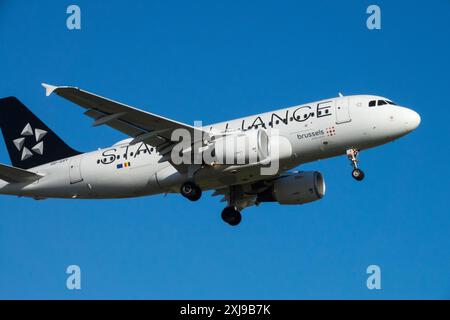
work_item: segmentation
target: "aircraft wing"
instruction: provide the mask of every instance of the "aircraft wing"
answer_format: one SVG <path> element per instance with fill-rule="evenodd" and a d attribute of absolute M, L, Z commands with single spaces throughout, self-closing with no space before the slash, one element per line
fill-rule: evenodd
<path fill-rule="evenodd" d="M 243 192 L 239 192 L 237 196 L 235 196 L 235 204 L 238 209 L 238 210 L 242 210 L 248 207 L 255 205 L 257 205 L 257 196 L 253 194 L 248 194 Z M 216 189 L 214 193 L 211 195 L 214 197 L 218 196 L 222 196 L 220 202 L 228 202 L 230 199 L 230 189 L 228 188 L 223 188 L 219 189 Z M 240 185 L 237 187 L 241 188 L 244 186 Z"/>
<path fill-rule="evenodd" d="M 212 195 L 214 197 L 218 196 L 222 196 L 220 202 L 229 202 L 231 197 L 231 192 L 233 192 L 233 198 L 234 198 L 235 206 L 239 209 L 237 210 L 242 210 L 248 207 L 259 204 L 257 198 L 257 194 L 269 188 L 273 183 L 277 179 L 282 176 L 277 176 L 266 179 L 262 179 L 258 181 L 254 182 L 237 185 L 233 185 L 233 191 L 231 190 L 230 186 L 225 187 L 216 189 Z"/>
<path fill-rule="evenodd" d="M 93 94 L 75 87 L 63 86 L 54 86 L 46 84 L 42 84 L 46 91 L 46 95 L 48 96 L 54 93 L 86 109 L 85 114 L 95 120 L 92 126 L 107 125 L 133 138 L 132 143 L 144 142 L 157 148 L 162 154 L 166 154 L 170 151 L 173 144 L 171 137 L 172 132 L 177 129 L 185 129 L 189 131 L 193 140 L 195 130 L 203 133 L 201 129 L 148 112 Z"/>
<path fill-rule="evenodd" d="M 242 210 L 248 207 L 255 205 L 259 205 L 257 194 L 262 192 L 266 190 L 271 187 L 276 180 L 281 178 L 286 175 L 277 175 L 277 176 L 259 180 L 254 182 L 246 183 L 237 185 L 233 185 L 233 196 L 236 206 L 238 210 Z M 216 189 L 212 195 L 213 197 L 220 196 L 222 197 L 220 201 L 223 202 L 229 202 L 231 197 L 232 189 L 228 186 Z"/>

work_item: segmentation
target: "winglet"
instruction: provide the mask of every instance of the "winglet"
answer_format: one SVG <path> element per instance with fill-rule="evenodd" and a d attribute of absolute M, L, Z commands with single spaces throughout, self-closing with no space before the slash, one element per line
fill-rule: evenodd
<path fill-rule="evenodd" d="M 58 87 L 56 86 L 51 85 L 44 83 L 42 83 L 42 85 L 45 89 L 46 91 L 46 95 L 47 97 L 51 95 Z"/>

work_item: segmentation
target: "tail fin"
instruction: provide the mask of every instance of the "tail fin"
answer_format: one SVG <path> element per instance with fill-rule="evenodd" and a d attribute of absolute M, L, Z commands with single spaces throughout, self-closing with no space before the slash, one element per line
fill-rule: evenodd
<path fill-rule="evenodd" d="M 54 161 L 80 154 L 80 152 L 76 151 L 70 147 L 40 120 L 24 105 L 16 97 L 0 98 L 0 126 L 11 161 L 13 166 L 23 169 L 28 169 Z"/>

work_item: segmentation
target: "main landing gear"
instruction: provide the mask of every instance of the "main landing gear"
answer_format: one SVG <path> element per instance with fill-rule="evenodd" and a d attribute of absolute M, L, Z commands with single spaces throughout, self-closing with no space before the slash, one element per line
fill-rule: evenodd
<path fill-rule="evenodd" d="M 353 178 L 358 181 L 362 181 L 364 179 L 365 175 L 363 171 L 359 169 L 357 165 L 358 161 L 357 157 L 359 153 L 359 151 L 355 149 L 349 149 L 348 151 L 347 149 L 347 154 L 348 158 L 351 162 L 353 168 L 352 175 Z"/>
<path fill-rule="evenodd" d="M 202 191 L 200 187 L 192 181 L 187 181 L 181 186 L 180 191 L 180 192 L 183 196 L 191 201 L 197 201 L 201 198 L 202 194 Z"/>
<path fill-rule="evenodd" d="M 233 207 L 229 206 L 230 207 L 226 207 L 222 212 L 222 219 L 227 223 L 232 226 L 236 226 L 241 222 L 242 218 L 241 213 Z"/>
<path fill-rule="evenodd" d="M 236 226 L 240 224 L 242 217 L 240 211 L 238 210 L 237 201 L 238 196 L 241 191 L 239 187 L 237 186 L 230 186 L 229 191 L 228 201 L 228 205 L 222 212 L 222 219 L 227 223 L 232 226 Z"/>

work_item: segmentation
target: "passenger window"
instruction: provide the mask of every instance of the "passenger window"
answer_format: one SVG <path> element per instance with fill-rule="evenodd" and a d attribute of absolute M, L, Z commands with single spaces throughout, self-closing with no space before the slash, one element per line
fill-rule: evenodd
<path fill-rule="evenodd" d="M 373 100 L 369 102 L 369 107 L 373 107 L 376 106 L 376 100 Z"/>
<path fill-rule="evenodd" d="M 387 104 L 387 102 L 383 100 L 378 100 L 378 106 L 385 105 Z"/>

